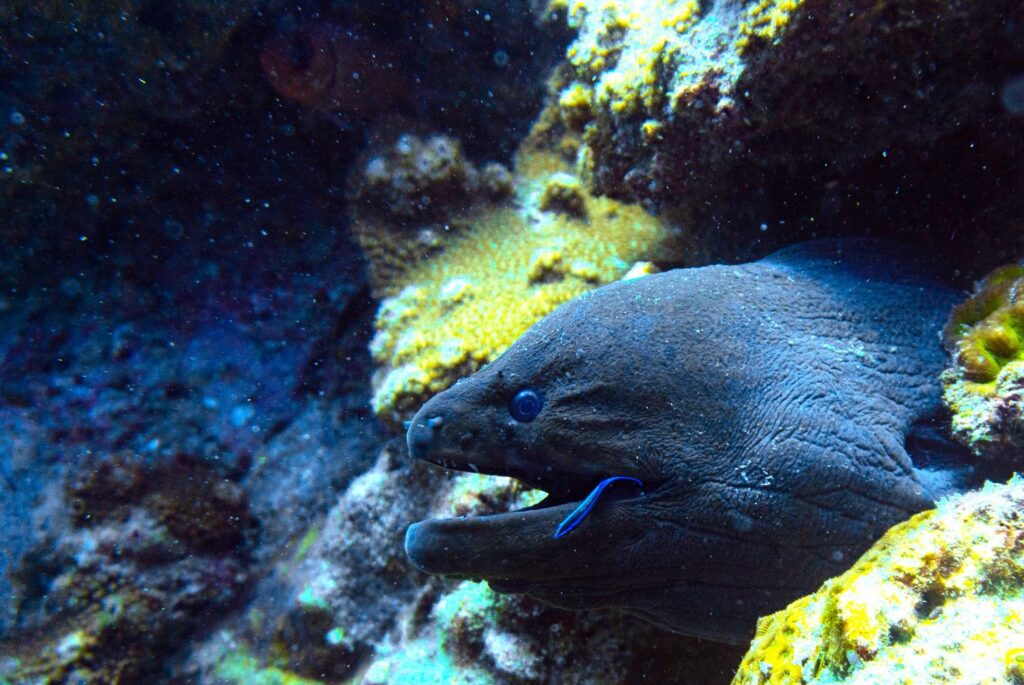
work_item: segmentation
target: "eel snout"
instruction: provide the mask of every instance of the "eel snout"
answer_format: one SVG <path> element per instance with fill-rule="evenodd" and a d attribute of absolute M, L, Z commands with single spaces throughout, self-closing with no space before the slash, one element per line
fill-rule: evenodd
<path fill-rule="evenodd" d="M 578 469 L 557 468 L 534 455 L 526 455 L 510 444 L 491 444 L 481 450 L 483 440 L 473 440 L 476 432 L 462 409 L 466 403 L 452 400 L 443 393 L 427 403 L 409 424 L 406 437 L 410 456 L 448 469 L 512 477 L 549 494 L 542 502 L 526 509 L 493 515 L 426 520 L 409 526 L 405 539 L 406 555 L 417 568 L 428 573 L 487 579 L 524 579 L 557 577 L 567 572 L 565 554 L 582 545 L 595 544 L 598 537 L 606 543 L 610 532 L 631 529 L 638 518 L 633 510 L 649 496 L 640 492 L 641 479 L 599 472 L 593 464 L 580 463 Z M 611 480 L 616 482 L 615 487 L 607 488 Z"/>
<path fill-rule="evenodd" d="M 485 412 L 473 411 L 476 406 L 461 393 L 463 385 L 441 393 L 428 401 L 408 424 L 406 438 L 410 457 L 448 469 L 514 478 L 533 488 L 545 491 L 558 503 L 583 499 L 601 481 L 611 476 L 626 475 L 647 481 L 646 474 L 634 473 L 608 473 L 602 465 L 585 460 L 575 459 L 558 460 L 536 454 L 510 440 L 500 439 L 502 428 L 499 421 Z"/>

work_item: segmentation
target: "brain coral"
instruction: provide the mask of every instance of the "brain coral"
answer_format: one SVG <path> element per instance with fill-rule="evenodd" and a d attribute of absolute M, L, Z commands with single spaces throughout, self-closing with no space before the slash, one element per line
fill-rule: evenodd
<path fill-rule="evenodd" d="M 377 333 L 370 346 L 378 370 L 374 376 L 374 411 L 397 422 L 410 416 L 423 401 L 493 359 L 531 325 L 560 304 L 588 290 L 623 277 L 636 262 L 646 260 L 668 261 L 679 258 L 682 233 L 636 207 L 588 194 L 560 155 L 530 144 L 519 152 L 513 184 L 517 195 L 511 202 L 478 206 L 447 221 L 453 227 L 440 252 L 410 265 L 382 289 L 391 295 L 382 301 L 376 319 Z"/>
<path fill-rule="evenodd" d="M 983 490 L 951 498 L 893 528 L 846 573 L 827 582 L 816 592 L 759 621 L 757 634 L 734 679 L 733 685 L 835 684 L 880 685 L 959 683 L 1019 683 L 1024 649 L 1024 520 L 1024 481 L 1017 476 L 1006 485 L 987 484 Z"/>
<path fill-rule="evenodd" d="M 954 435 L 979 456 L 989 458 L 1006 455 L 1008 451 L 1024 447 L 1024 317 L 1024 266 L 1010 265 L 996 270 L 980 283 L 973 297 L 954 309 L 944 334 L 947 347 L 954 356 L 953 367 L 943 375 L 945 401 L 952 413 Z"/>

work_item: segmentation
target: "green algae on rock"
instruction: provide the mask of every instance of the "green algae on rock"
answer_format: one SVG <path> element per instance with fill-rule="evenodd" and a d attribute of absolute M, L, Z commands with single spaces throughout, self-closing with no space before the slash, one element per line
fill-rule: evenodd
<path fill-rule="evenodd" d="M 639 682 L 670 682 L 679 685 L 704 685 L 727 682 L 728 675 L 720 664 L 735 663 L 738 654 L 733 647 L 703 643 L 663 633 L 628 616 L 569 613 L 543 606 L 527 598 L 496 594 L 483 583 L 464 581 L 452 588 L 443 590 L 419 621 L 407 616 L 402 629 L 409 634 L 402 642 L 381 650 L 364 673 L 359 685 L 406 685 L 411 682 L 451 685 L 522 685 L 526 683 L 584 683 L 599 685 Z"/>
<path fill-rule="evenodd" d="M 945 402 L 952 414 L 953 436 L 981 458 L 1004 457 L 1024 447 L 1024 317 L 1024 266 L 1009 265 L 996 270 L 983 280 L 969 299 L 954 309 L 944 332 L 946 345 L 953 357 L 952 366 L 943 375 Z"/>
<path fill-rule="evenodd" d="M 257 657 L 243 650 L 239 650 L 225 655 L 224 659 L 218 663 L 213 673 L 215 678 L 226 685 L 319 685 L 324 681 L 308 679 L 275 666 L 263 666 Z"/>
<path fill-rule="evenodd" d="M 253 619 L 252 634 L 219 630 L 198 668 L 204 682 L 219 678 L 228 683 L 302 684 L 348 682 L 363 685 L 407 685 L 411 682 L 451 685 L 517 685 L 548 682 L 582 682 L 608 685 L 668 674 L 679 685 L 705 685 L 727 679 L 721 665 L 734 663 L 740 654 L 733 648 L 705 644 L 669 635 L 629 617 L 558 611 L 527 598 L 495 593 L 483 582 L 440 583 L 423 577 L 395 560 L 400 551 L 393 539 L 402 536 L 404 520 L 427 513 L 407 510 L 427 506 L 442 515 L 485 515 L 535 504 L 538 495 L 511 479 L 470 474 L 444 480 L 435 468 L 398 468 L 401 458 L 393 453 L 347 489 L 295 566 L 281 604 L 268 605 L 266 615 Z M 269 629 L 269 651 L 259 645 Z M 703 664 L 696 659 L 709 653 L 716 655 Z"/>
<path fill-rule="evenodd" d="M 404 459 L 394 449 L 383 448 L 375 466 L 351 482 L 308 542 L 299 549 L 275 599 L 265 604 L 265 625 L 239 637 L 266 654 L 268 667 L 276 667 L 301 676 L 336 682 L 352 678 L 372 654 L 397 615 L 414 600 L 420 587 L 414 573 L 403 560 L 400 540 L 407 522 L 426 510 L 440 485 L 438 475 L 425 469 L 399 468 Z M 257 648 L 260 643 L 268 645 L 265 651 Z"/>
<path fill-rule="evenodd" d="M 785 609 L 760 620 L 756 636 L 733 681 L 733 685 L 940 685 L 957 683 L 1018 684 L 1024 640 L 1024 517 L 1024 480 L 1016 477 L 1004 485 L 987 484 L 982 490 L 950 498 L 890 530 L 846 573 L 825 583 L 817 593 L 800 599 Z"/>

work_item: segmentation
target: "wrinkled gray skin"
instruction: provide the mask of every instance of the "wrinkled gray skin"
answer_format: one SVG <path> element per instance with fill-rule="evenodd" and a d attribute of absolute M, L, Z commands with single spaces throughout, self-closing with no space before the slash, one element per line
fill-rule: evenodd
<path fill-rule="evenodd" d="M 904 444 L 912 425 L 940 412 L 939 374 L 945 361 L 938 333 L 958 295 L 922 277 L 899 248 L 866 240 L 808 242 L 751 264 L 677 270 L 604 287 L 565 305 L 531 328 L 495 362 L 427 402 L 411 423 L 407 438 L 412 456 L 448 467 L 517 477 L 552 494 L 540 508 L 485 517 L 428 520 L 409 527 L 405 548 L 412 563 L 425 572 L 489 580 L 498 591 L 524 592 L 561 608 L 622 608 L 673 631 L 726 642 L 748 641 L 758 617 L 780 608 L 845 569 L 890 526 L 932 505 L 935 497 L 956 486 L 954 475 L 915 464 Z M 558 524 L 600 479 L 614 475 L 634 476 L 646 484 L 642 496 L 627 484 L 614 485 L 580 526 L 562 540 L 551 537 Z M 520 424 L 509 415 L 509 398 L 527 386 L 541 392 L 545 405 L 536 420 Z"/>

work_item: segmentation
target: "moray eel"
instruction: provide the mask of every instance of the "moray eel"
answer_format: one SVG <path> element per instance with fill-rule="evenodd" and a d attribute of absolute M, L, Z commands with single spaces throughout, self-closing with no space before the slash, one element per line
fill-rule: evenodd
<path fill-rule="evenodd" d="M 971 470 L 946 457 L 929 463 L 928 435 L 941 412 L 939 375 L 946 361 L 939 335 L 950 309 L 963 296 L 931 279 L 906 247 L 850 239 L 801 244 L 750 264 L 681 269 L 605 286 L 566 304 L 533 326 L 496 361 L 429 400 L 412 420 L 406 437 L 411 456 L 448 468 L 511 476 L 550 494 L 531 509 L 489 516 L 426 520 L 408 527 L 405 543 L 407 557 L 423 572 L 488 580 L 496 590 L 525 593 L 562 608 L 620 608 L 677 632 L 724 642 L 748 642 L 758 617 L 779 609 L 844 570 L 892 525 L 932 505 L 936 497 L 970 484 Z M 637 479 L 644 487 L 611 487 L 581 521 L 572 516 L 599 482 L 619 476 Z M 576 530 L 556 540 L 552 534 L 569 516 Z"/>

